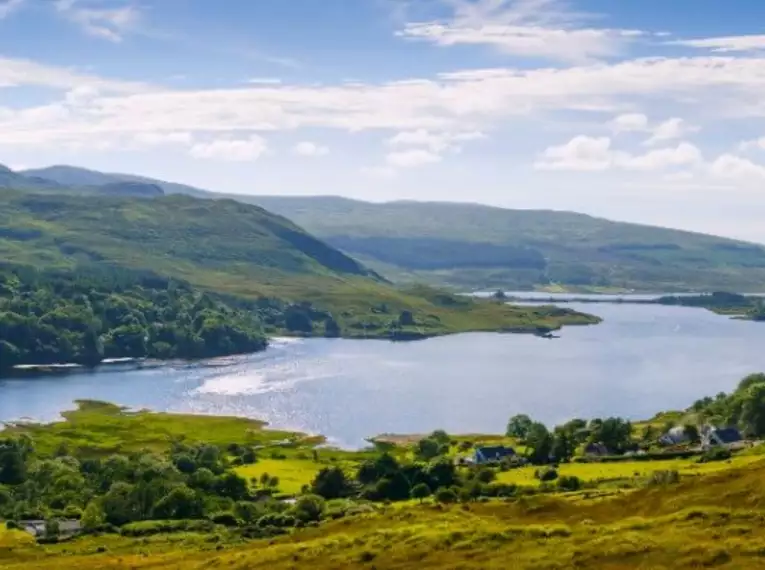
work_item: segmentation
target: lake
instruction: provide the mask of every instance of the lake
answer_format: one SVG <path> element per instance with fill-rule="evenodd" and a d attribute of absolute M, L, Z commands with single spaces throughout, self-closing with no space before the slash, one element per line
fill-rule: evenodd
<path fill-rule="evenodd" d="M 559 339 L 547 340 L 528 335 L 466 334 L 408 343 L 334 339 L 278 340 L 264 353 L 227 359 L 208 365 L 168 365 L 152 369 L 120 371 L 116 368 L 36 378 L 0 380 L 0 421 L 19 419 L 54 420 L 77 399 L 99 399 L 133 407 L 164 411 L 243 415 L 269 420 L 274 427 L 297 429 L 327 435 L 334 444 L 350 447 L 362 445 L 365 438 L 384 432 L 421 433 L 440 428 L 453 432 L 502 432 L 509 416 L 522 412 L 550 424 L 574 418 L 618 415 L 640 420 L 665 409 L 684 408 L 700 397 L 730 390 L 747 373 L 765 371 L 765 323 L 732 320 L 701 309 L 652 305 L 608 304 L 575 304 L 567 306 L 604 317 L 602 325 L 564 328 Z"/>

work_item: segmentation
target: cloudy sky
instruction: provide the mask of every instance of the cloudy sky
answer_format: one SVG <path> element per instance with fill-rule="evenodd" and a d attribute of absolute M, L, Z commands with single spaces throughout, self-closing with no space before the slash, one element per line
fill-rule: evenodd
<path fill-rule="evenodd" d="M 614 218 L 704 231 L 765 242 L 765 2 L 757 0 L 217 0 L 0 0 L 0 163 L 19 168 L 65 163 L 102 170 L 137 173 L 225 192 L 260 194 L 335 194 L 375 201 L 399 199 L 471 201 L 510 207 L 568 209 Z"/>

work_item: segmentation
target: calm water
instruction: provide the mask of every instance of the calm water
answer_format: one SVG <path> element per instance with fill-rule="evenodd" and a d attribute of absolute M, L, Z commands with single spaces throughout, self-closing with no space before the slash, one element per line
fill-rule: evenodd
<path fill-rule="evenodd" d="M 576 417 L 615 415 L 643 419 L 663 409 L 686 407 L 699 397 L 730 389 L 747 373 L 765 370 L 765 324 L 731 320 L 700 309 L 646 305 L 584 305 L 571 307 L 595 313 L 606 319 L 600 326 L 565 328 L 560 339 L 547 340 L 525 335 L 466 334 L 412 343 L 318 339 L 276 342 L 266 353 L 232 359 L 226 367 L 170 366 L 149 370 L 101 371 L 35 379 L 0 381 L 0 421 L 29 417 L 40 420 L 53 420 L 76 399 L 91 398 L 157 410 L 246 415 L 269 420 L 275 426 L 326 434 L 338 445 L 359 446 L 364 438 L 383 432 L 411 433 L 443 428 L 453 432 L 502 431 L 508 417 L 522 411 L 550 424 Z"/>

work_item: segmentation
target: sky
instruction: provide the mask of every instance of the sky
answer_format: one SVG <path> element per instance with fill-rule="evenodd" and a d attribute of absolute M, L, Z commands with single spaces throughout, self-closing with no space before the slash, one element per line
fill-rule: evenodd
<path fill-rule="evenodd" d="M 0 162 L 16 170 L 64 163 L 98 170 L 139 174 L 229 193 L 283 195 L 338 195 L 370 201 L 411 200 L 467 201 L 514 208 L 572 210 L 615 219 L 714 233 L 765 243 L 765 12 L 763 0 L 224 0 L 0 0 Z"/>

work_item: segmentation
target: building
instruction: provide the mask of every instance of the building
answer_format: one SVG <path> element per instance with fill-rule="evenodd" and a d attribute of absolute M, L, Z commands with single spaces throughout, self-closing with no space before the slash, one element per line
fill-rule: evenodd
<path fill-rule="evenodd" d="M 506 446 L 485 446 L 481 447 L 476 447 L 474 453 L 474 464 L 484 464 L 494 462 L 498 462 L 505 458 L 513 457 L 517 454 L 514 449 Z"/>
<path fill-rule="evenodd" d="M 46 532 L 46 520 L 24 520 L 19 522 L 19 528 L 27 532 L 36 538 L 44 537 Z M 81 531 L 81 524 L 79 520 L 59 520 L 59 535 L 65 537 L 77 534 Z"/>
<path fill-rule="evenodd" d="M 600 443 L 590 443 L 585 446 L 584 451 L 584 455 L 589 456 L 608 456 L 610 453 L 608 449 L 604 444 Z"/>
<path fill-rule="evenodd" d="M 691 439 L 687 432 L 686 428 L 683 426 L 677 426 L 672 428 L 665 434 L 659 438 L 659 442 L 664 445 L 670 446 L 690 443 Z"/>
<path fill-rule="evenodd" d="M 702 433 L 702 444 L 704 448 L 719 446 L 723 446 L 729 448 L 735 448 L 743 446 L 744 441 L 742 436 L 738 429 L 731 427 L 724 428 L 708 427 Z"/>

